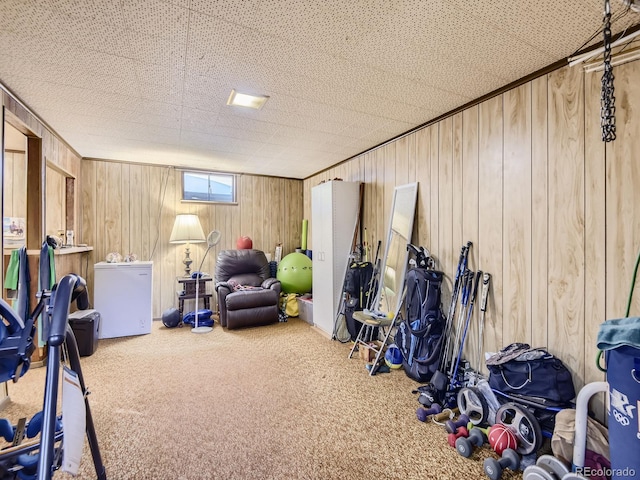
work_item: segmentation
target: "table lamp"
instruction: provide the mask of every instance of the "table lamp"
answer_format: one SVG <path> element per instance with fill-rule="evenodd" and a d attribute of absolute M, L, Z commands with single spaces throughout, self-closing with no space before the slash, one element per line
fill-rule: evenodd
<path fill-rule="evenodd" d="M 206 241 L 205 235 L 197 215 L 193 214 L 178 214 L 175 219 L 169 243 L 182 243 L 186 244 L 185 251 L 185 256 L 183 263 L 185 266 L 185 276 L 190 276 L 192 259 L 190 257 L 190 243 L 202 243 Z"/>

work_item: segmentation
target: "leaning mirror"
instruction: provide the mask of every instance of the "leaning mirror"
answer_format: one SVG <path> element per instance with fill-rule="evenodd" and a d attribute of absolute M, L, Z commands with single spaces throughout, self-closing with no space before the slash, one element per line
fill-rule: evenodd
<path fill-rule="evenodd" d="M 405 185 L 397 186 L 394 191 L 393 200 L 386 241 L 385 252 L 381 269 L 380 281 L 375 302 L 376 310 L 386 314 L 390 312 L 396 315 L 400 308 L 402 301 L 404 282 L 408 259 L 407 243 L 411 243 L 418 186 L 417 182 Z"/>

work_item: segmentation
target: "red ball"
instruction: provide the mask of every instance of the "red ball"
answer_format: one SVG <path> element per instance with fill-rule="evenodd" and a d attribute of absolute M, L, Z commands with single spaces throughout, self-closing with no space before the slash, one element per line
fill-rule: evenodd
<path fill-rule="evenodd" d="M 490 428 L 488 440 L 492 448 L 498 455 L 502 455 L 503 451 L 508 448 L 515 450 L 517 447 L 517 439 L 513 431 L 504 425 L 497 423 Z"/>
<path fill-rule="evenodd" d="M 252 249 L 253 247 L 252 240 L 250 237 L 246 236 L 242 236 L 237 239 L 236 246 L 237 250 L 245 249 Z"/>

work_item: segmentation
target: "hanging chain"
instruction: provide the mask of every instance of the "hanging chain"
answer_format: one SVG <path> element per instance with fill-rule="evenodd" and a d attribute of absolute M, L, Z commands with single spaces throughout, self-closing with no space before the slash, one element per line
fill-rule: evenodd
<path fill-rule="evenodd" d="M 603 31 L 604 33 L 604 72 L 602 77 L 601 104 L 601 117 L 602 139 L 605 142 L 610 142 L 616 139 L 615 110 L 614 80 L 613 69 L 611 62 L 611 17 L 610 4 L 609 0 L 605 0 L 604 25 Z"/>

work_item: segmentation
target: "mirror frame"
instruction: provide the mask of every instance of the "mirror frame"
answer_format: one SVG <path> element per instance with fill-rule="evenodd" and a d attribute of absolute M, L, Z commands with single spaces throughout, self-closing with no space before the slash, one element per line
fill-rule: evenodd
<path fill-rule="evenodd" d="M 403 263 L 396 268 L 396 275 L 399 271 L 400 275 L 396 277 L 396 288 L 399 279 L 401 279 L 400 289 L 404 290 L 404 278 L 406 273 L 409 255 L 406 245 L 411 242 L 412 238 L 416 207 L 418 188 L 418 182 L 408 184 L 395 186 L 392 205 L 388 226 L 384 257 L 379 275 L 379 282 L 374 303 L 376 311 L 387 313 L 391 310 L 385 306 L 381 305 L 383 292 L 385 287 L 385 273 L 388 267 L 389 255 L 394 231 L 394 219 L 397 221 L 396 215 L 400 215 L 399 210 L 398 198 L 404 195 L 409 195 L 405 203 L 411 207 L 409 211 L 402 212 L 403 216 L 408 220 L 408 230 L 406 240 L 403 244 L 402 247 L 404 253 L 399 256 Z M 396 303 L 393 307 L 394 319 L 397 315 L 403 302 L 403 291 L 396 292 Z"/>

